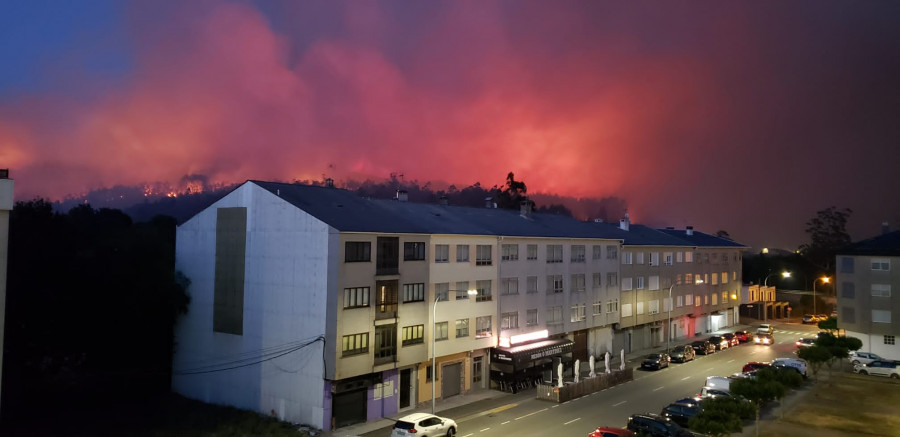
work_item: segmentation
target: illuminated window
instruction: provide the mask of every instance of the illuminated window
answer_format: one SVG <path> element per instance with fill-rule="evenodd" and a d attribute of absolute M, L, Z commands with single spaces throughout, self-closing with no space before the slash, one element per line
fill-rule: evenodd
<path fill-rule="evenodd" d="M 456 338 L 463 338 L 469 336 L 469 319 L 458 319 L 455 321 L 456 333 Z"/>
<path fill-rule="evenodd" d="M 369 348 L 368 339 L 368 333 L 361 333 L 359 334 L 346 335 L 342 337 L 342 356 L 349 356 L 367 353 Z"/>
<path fill-rule="evenodd" d="M 355 287 L 353 288 L 344 288 L 344 308 L 352 308 L 369 307 L 370 287 Z"/>
<path fill-rule="evenodd" d="M 403 303 L 424 301 L 424 283 L 416 283 L 412 284 L 403 284 Z"/>
<path fill-rule="evenodd" d="M 412 326 L 402 327 L 402 345 L 404 346 L 423 343 L 424 341 L 424 325 L 416 325 Z"/>
<path fill-rule="evenodd" d="M 621 306 L 621 316 L 624 317 L 628 317 L 632 316 L 632 304 L 628 303 L 623 303 Z"/>

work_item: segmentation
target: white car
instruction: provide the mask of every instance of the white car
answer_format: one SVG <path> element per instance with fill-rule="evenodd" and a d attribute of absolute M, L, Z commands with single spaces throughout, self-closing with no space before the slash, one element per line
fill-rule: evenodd
<path fill-rule="evenodd" d="M 761 324 L 757 329 L 757 334 L 770 334 L 768 335 L 774 334 L 774 327 L 770 324 Z"/>
<path fill-rule="evenodd" d="M 776 358 L 770 363 L 774 367 L 779 367 L 790 368 L 795 370 L 800 373 L 803 377 L 807 377 L 807 364 L 805 360 L 790 358 Z"/>
<path fill-rule="evenodd" d="M 401 418 L 396 422 L 392 430 L 391 437 L 419 437 L 454 436 L 457 431 L 457 425 L 454 420 L 425 413 L 414 413 Z"/>
<path fill-rule="evenodd" d="M 875 360 L 868 364 L 861 364 L 854 367 L 854 372 L 864 375 L 871 375 L 889 377 L 893 379 L 900 379 L 900 363 L 892 360 Z"/>
<path fill-rule="evenodd" d="M 852 365 L 856 366 L 860 364 L 868 364 L 876 360 L 883 360 L 884 358 L 876 354 L 868 352 L 851 351 L 849 354 L 849 359 Z"/>

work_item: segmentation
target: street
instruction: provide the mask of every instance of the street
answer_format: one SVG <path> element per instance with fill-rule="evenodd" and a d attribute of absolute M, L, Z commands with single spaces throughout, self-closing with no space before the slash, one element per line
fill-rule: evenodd
<path fill-rule="evenodd" d="M 684 364 L 673 363 L 667 368 L 656 371 L 635 370 L 633 381 L 561 404 L 529 398 L 488 411 L 463 417 L 453 417 L 459 425 L 458 435 L 463 437 L 476 436 L 481 437 L 510 435 L 523 436 L 545 436 L 555 434 L 569 436 L 585 436 L 598 426 L 624 427 L 630 414 L 642 412 L 658 412 L 674 400 L 698 394 L 708 376 L 728 376 L 741 371 L 742 366 L 750 361 L 768 361 L 780 357 L 796 357 L 794 342 L 801 337 L 809 337 L 819 330 L 814 326 L 795 324 L 775 324 L 775 344 L 771 346 L 762 346 L 746 343 L 706 356 L 698 355 L 695 360 Z M 364 435 L 371 436 L 390 435 L 390 428 L 385 428 Z M 630 364 L 636 367 L 641 363 L 636 361 Z"/>

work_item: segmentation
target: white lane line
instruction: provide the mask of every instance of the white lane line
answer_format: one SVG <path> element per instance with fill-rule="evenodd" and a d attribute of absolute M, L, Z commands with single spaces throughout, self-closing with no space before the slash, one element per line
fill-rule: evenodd
<path fill-rule="evenodd" d="M 713 370 L 713 367 L 709 367 L 711 368 L 708 368 L 704 371 L 707 372 Z"/>
<path fill-rule="evenodd" d="M 577 418 L 568 422 L 565 422 L 564 425 L 567 425 L 577 421 L 581 419 L 579 418 Z"/>
<path fill-rule="evenodd" d="M 683 381 L 687 380 L 691 378 L 690 376 L 686 377 L 685 377 L 681 379 Z"/>
<path fill-rule="evenodd" d="M 661 386 L 652 390 L 654 392 L 659 390 L 665 387 L 663 386 Z"/>
<path fill-rule="evenodd" d="M 492 428 L 484 428 L 486 429 L 482 429 L 478 432 L 484 432 Z"/>
<path fill-rule="evenodd" d="M 516 420 L 522 419 L 547 410 L 547 408 L 544 408 L 544 409 L 533 412 L 520 417 L 513 419 Z"/>
<path fill-rule="evenodd" d="M 509 421 L 504 421 L 506 422 L 502 422 L 501 425 L 504 425 L 511 422 Z"/>
<path fill-rule="evenodd" d="M 727 363 L 731 363 L 735 361 L 735 359 L 730 359 L 732 360 L 727 361 Z"/>
<path fill-rule="evenodd" d="M 628 401 L 622 401 L 618 403 L 611 405 L 614 407 L 621 405 L 627 402 Z"/>
<path fill-rule="evenodd" d="M 474 435 L 474 433 L 470 433 L 468 434 L 467 434 L 461 437 L 470 437 Z"/>

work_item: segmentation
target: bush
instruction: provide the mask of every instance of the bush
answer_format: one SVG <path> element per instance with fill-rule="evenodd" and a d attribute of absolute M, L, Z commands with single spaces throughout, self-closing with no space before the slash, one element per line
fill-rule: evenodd
<path fill-rule="evenodd" d="M 702 411 L 689 420 L 689 428 L 694 431 L 712 436 L 722 436 L 731 433 L 741 431 L 743 427 L 741 420 L 737 415 L 724 409 L 708 409 L 704 408 Z"/>

